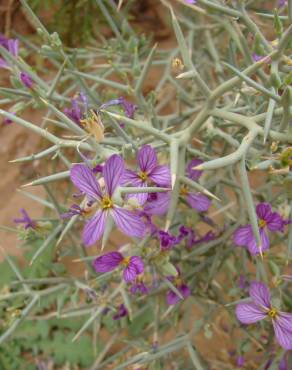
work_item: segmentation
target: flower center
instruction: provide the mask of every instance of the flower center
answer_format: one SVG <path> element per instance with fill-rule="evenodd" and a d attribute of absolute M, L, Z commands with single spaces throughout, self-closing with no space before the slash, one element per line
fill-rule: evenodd
<path fill-rule="evenodd" d="M 143 182 L 145 182 L 148 178 L 148 177 L 147 173 L 142 171 L 142 173 L 141 171 L 138 175 Z"/>
<path fill-rule="evenodd" d="M 113 207 L 113 203 L 110 197 L 106 196 L 104 197 L 103 197 L 101 202 L 102 206 L 102 209 L 108 209 Z"/>
<path fill-rule="evenodd" d="M 264 228 L 266 225 L 266 221 L 264 219 L 260 219 L 259 222 L 259 226 L 260 228 Z"/>
<path fill-rule="evenodd" d="M 182 187 L 181 185 L 180 191 L 180 195 L 184 196 L 188 195 L 189 191 L 187 186 L 183 185 Z"/>
<path fill-rule="evenodd" d="M 126 257 L 120 262 L 126 267 L 129 265 L 131 257 Z"/>
<path fill-rule="evenodd" d="M 277 316 L 277 310 L 275 308 L 271 308 L 268 312 L 268 316 L 273 319 L 274 318 Z"/>

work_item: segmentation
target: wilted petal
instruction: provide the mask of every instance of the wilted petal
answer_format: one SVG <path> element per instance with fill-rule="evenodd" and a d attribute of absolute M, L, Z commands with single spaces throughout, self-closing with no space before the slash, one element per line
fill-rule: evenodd
<path fill-rule="evenodd" d="M 252 281 L 250 285 L 249 293 L 251 298 L 253 299 L 254 303 L 264 308 L 269 309 L 271 304 L 270 299 L 270 295 L 269 290 L 265 284 L 261 282 L 256 281 Z"/>
<path fill-rule="evenodd" d="M 15 57 L 19 56 L 18 55 L 19 45 L 19 40 L 15 39 L 9 39 L 8 42 L 8 46 L 7 44 L 9 52 Z"/>
<path fill-rule="evenodd" d="M 117 320 L 128 315 L 128 311 L 126 307 L 123 305 L 125 304 L 121 304 L 118 309 L 117 313 L 112 317 L 113 320 Z"/>
<path fill-rule="evenodd" d="M 96 212 L 96 213 L 85 225 L 83 232 L 83 240 L 85 245 L 88 246 L 93 245 L 96 241 L 100 239 L 104 231 L 107 212 L 101 211 L 100 210 Z"/>
<path fill-rule="evenodd" d="M 171 185 L 171 179 L 170 170 L 168 166 L 162 165 L 157 165 L 149 174 L 149 178 L 156 184 L 162 186 L 166 186 L 166 187 Z"/>
<path fill-rule="evenodd" d="M 283 231 L 284 226 L 285 222 L 281 216 L 276 212 L 272 212 L 267 218 L 266 220 L 268 229 L 273 232 L 279 231 Z"/>
<path fill-rule="evenodd" d="M 190 296 L 191 295 L 191 291 L 189 287 L 185 284 L 183 284 L 178 287 L 178 288 L 183 297 L 186 298 Z"/>
<path fill-rule="evenodd" d="M 137 274 L 142 274 L 144 271 L 144 264 L 142 258 L 138 256 L 132 256 L 130 259 L 129 266 L 134 266 L 136 269 Z"/>
<path fill-rule="evenodd" d="M 114 154 L 107 160 L 103 168 L 103 173 L 105 184 L 106 190 L 109 196 L 111 196 L 114 192 L 116 188 L 121 182 L 123 178 L 125 169 L 124 166 L 124 161 L 120 155 Z"/>
<path fill-rule="evenodd" d="M 178 303 L 181 299 L 176 293 L 171 290 L 170 289 L 167 293 L 166 300 L 168 305 L 174 305 Z"/>
<path fill-rule="evenodd" d="M 261 243 L 261 251 L 264 252 L 264 251 L 269 249 L 270 243 L 268 236 L 263 228 L 260 228 L 259 233 L 260 233 Z M 251 255 L 258 255 L 260 254 L 260 250 L 259 246 L 257 246 L 256 238 L 253 236 L 252 237 L 248 243 L 247 247 Z"/>
<path fill-rule="evenodd" d="M 199 193 L 189 193 L 187 196 L 187 201 L 192 208 L 198 210 L 199 212 L 203 212 L 207 211 L 211 204 L 211 202 L 208 197 L 203 194 Z"/>
<path fill-rule="evenodd" d="M 262 202 L 264 203 L 259 203 L 256 207 L 256 211 L 258 218 L 263 220 L 267 220 L 268 217 L 272 211 L 272 208 L 270 204 L 268 203 Z"/>
<path fill-rule="evenodd" d="M 166 191 L 168 192 L 158 193 L 153 193 L 148 195 L 148 201 L 144 208 L 144 210 L 147 214 L 152 215 L 163 215 L 168 211 L 170 200 L 170 192 Z"/>
<path fill-rule="evenodd" d="M 123 257 L 121 253 L 117 252 L 111 252 L 99 257 L 98 257 L 94 260 L 93 265 L 96 271 L 102 273 L 114 270 L 115 268 L 119 266 L 119 265 L 123 259 Z"/>
<path fill-rule="evenodd" d="M 251 324 L 259 321 L 265 318 L 267 314 L 263 312 L 256 304 L 252 303 L 241 303 L 236 306 L 236 315 L 238 320 L 244 324 Z"/>
<path fill-rule="evenodd" d="M 112 211 L 112 215 L 117 226 L 122 232 L 129 236 L 140 238 L 142 238 L 145 234 L 146 230 L 146 226 L 138 215 L 132 211 L 125 209 L 117 207 L 115 207 Z"/>
<path fill-rule="evenodd" d="M 276 319 L 273 320 L 273 325 L 277 341 L 284 349 L 288 350 L 292 350 L 292 314 L 287 313 L 283 313 L 281 312 Z"/>
<path fill-rule="evenodd" d="M 90 169 L 86 166 L 82 164 L 73 165 L 70 171 L 70 176 L 71 180 L 78 189 L 87 195 L 94 199 L 98 199 L 102 196 L 100 187 L 97 180 Z"/>
<path fill-rule="evenodd" d="M 199 179 L 203 172 L 202 170 L 198 170 L 192 169 L 197 166 L 198 166 L 203 163 L 203 161 L 195 158 L 196 159 L 191 160 L 188 164 L 186 169 L 187 177 L 195 181 Z"/>
<path fill-rule="evenodd" d="M 239 246 L 247 246 L 253 236 L 252 228 L 250 224 L 247 224 L 247 225 L 240 227 L 234 232 L 233 239 L 234 243 Z"/>
<path fill-rule="evenodd" d="M 145 145 L 139 150 L 138 155 L 138 163 L 140 168 L 142 172 L 150 173 L 157 165 L 157 156 L 155 150 L 149 145 Z"/>

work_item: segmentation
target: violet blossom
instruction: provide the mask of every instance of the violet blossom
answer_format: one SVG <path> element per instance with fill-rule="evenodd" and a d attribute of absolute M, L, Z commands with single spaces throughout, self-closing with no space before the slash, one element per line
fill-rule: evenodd
<path fill-rule="evenodd" d="M 118 320 L 124 317 L 128 316 L 128 311 L 124 304 L 121 304 L 118 309 L 117 313 L 111 318 L 114 320 Z"/>
<path fill-rule="evenodd" d="M 65 115 L 68 117 L 74 122 L 81 127 L 83 127 L 81 123 L 81 121 L 84 117 L 86 114 L 88 110 L 88 103 L 86 95 L 82 92 L 80 93 L 79 93 L 77 98 L 75 98 L 71 99 L 71 108 L 65 108 L 64 111 Z"/>
<path fill-rule="evenodd" d="M 148 193 L 147 200 L 144 206 L 144 211 L 149 215 L 156 215 L 161 216 L 165 214 L 168 210 L 170 201 L 170 192 L 166 191 L 165 192 L 153 193 Z"/>
<path fill-rule="evenodd" d="M 15 223 L 22 224 L 24 225 L 24 229 L 26 230 L 30 228 L 32 229 L 36 229 L 37 227 L 37 222 L 33 221 L 28 214 L 25 209 L 20 209 L 21 214 L 22 212 L 23 218 L 15 218 L 14 221 Z"/>
<path fill-rule="evenodd" d="M 176 277 L 172 276 L 167 277 L 167 279 L 173 283 L 173 284 L 181 294 L 184 299 L 185 299 L 191 295 L 191 291 L 187 284 L 182 280 L 180 271 L 177 268 L 178 274 Z M 181 299 L 173 290 L 169 290 L 167 293 L 166 300 L 168 305 L 174 305 L 181 301 Z"/>
<path fill-rule="evenodd" d="M 20 75 L 20 79 L 24 86 L 25 86 L 29 89 L 31 89 L 34 83 L 30 76 L 26 73 L 25 72 L 21 72 Z"/>
<path fill-rule="evenodd" d="M 96 258 L 93 263 L 93 266 L 96 272 L 103 273 L 115 270 L 117 268 L 120 266 L 123 268 L 123 277 L 126 282 L 130 282 L 136 279 L 136 277 L 144 272 L 144 264 L 142 260 L 139 256 L 135 256 L 125 257 L 119 252 L 115 251 L 116 252 L 110 252 L 101 256 Z"/>
<path fill-rule="evenodd" d="M 277 341 L 285 350 L 292 350 L 292 314 L 279 311 L 271 305 L 271 300 L 269 291 L 266 285 L 261 282 L 253 281 L 250 286 L 249 292 L 252 302 L 248 303 L 241 303 L 236 306 L 236 315 L 239 321 L 245 324 L 252 324 L 269 317 L 271 319 Z"/>
<path fill-rule="evenodd" d="M 136 294 L 140 293 L 140 294 L 144 295 L 148 294 L 149 290 L 148 288 L 140 277 L 137 277 L 136 281 L 133 283 L 130 289 L 130 293 L 132 294 Z"/>
<path fill-rule="evenodd" d="M 270 243 L 268 235 L 266 231 L 268 230 L 271 232 L 283 231 L 284 226 L 287 222 L 283 220 L 283 219 L 278 212 L 272 212 L 272 206 L 268 203 L 259 203 L 256 207 L 256 211 L 258 219 L 260 237 L 261 239 L 261 250 L 264 251 L 269 249 Z M 256 239 L 253 232 L 252 227 L 249 223 L 237 229 L 234 234 L 233 237 L 234 242 L 237 246 L 246 247 L 252 255 L 257 255 L 261 252 L 258 246 L 257 247 Z"/>
<path fill-rule="evenodd" d="M 132 170 L 126 169 L 124 175 L 123 181 L 125 184 L 128 183 L 138 187 L 147 187 L 149 183 L 153 183 L 158 186 L 170 186 L 171 179 L 169 167 L 165 165 L 159 165 L 156 152 L 150 145 L 145 145 L 138 151 L 137 158 L 139 168 L 140 169 L 136 172 Z M 132 194 L 131 197 L 136 198 L 140 205 L 143 205 L 146 201 L 148 197 L 148 193 Z"/>
<path fill-rule="evenodd" d="M 208 210 L 211 204 L 211 202 L 207 196 L 199 192 L 193 192 L 189 190 L 188 186 L 184 185 L 182 185 L 180 190 L 180 194 L 182 197 L 186 197 L 186 200 L 190 206 L 200 212 L 204 212 Z M 186 169 L 187 177 L 194 181 L 196 181 L 201 177 L 202 173 L 202 171 L 193 169 L 193 167 L 195 167 L 204 162 L 199 159 L 194 159 L 189 162 L 189 163 Z"/>
<path fill-rule="evenodd" d="M 146 229 L 145 225 L 140 218 L 137 213 L 121 207 L 115 204 L 112 197 L 123 176 L 124 170 L 124 161 L 119 155 L 113 154 L 105 163 L 102 172 L 104 178 L 105 188 L 102 190 L 96 178 L 90 169 L 86 166 L 82 164 L 74 165 L 71 169 L 70 174 L 71 180 L 77 188 L 87 196 L 90 200 L 94 201 L 92 209 L 98 208 L 95 213 L 85 225 L 83 232 L 83 241 L 86 246 L 90 246 L 100 239 L 105 229 L 107 218 L 112 217 L 118 228 L 124 233 L 129 236 L 141 238 L 144 236 Z"/>
<path fill-rule="evenodd" d="M 99 109 L 105 109 L 110 106 L 117 105 L 121 105 L 124 110 L 125 114 L 127 117 L 132 119 L 134 116 L 135 111 L 137 108 L 137 106 L 136 105 L 132 103 L 127 101 L 124 97 L 119 97 L 121 98 L 111 100 L 101 105 Z"/>
<path fill-rule="evenodd" d="M 0 33 L 0 46 L 4 47 L 10 54 L 16 58 L 18 57 L 19 43 L 20 42 L 16 39 L 10 39 L 6 38 L 3 34 Z M 9 67 L 9 64 L 2 58 L 0 58 L 0 68 L 5 68 Z"/>
<path fill-rule="evenodd" d="M 174 246 L 178 244 L 180 241 L 177 237 L 173 235 L 168 232 L 161 230 L 159 230 L 158 233 L 158 237 L 160 241 L 160 247 L 162 251 L 165 251 L 170 249 Z"/>

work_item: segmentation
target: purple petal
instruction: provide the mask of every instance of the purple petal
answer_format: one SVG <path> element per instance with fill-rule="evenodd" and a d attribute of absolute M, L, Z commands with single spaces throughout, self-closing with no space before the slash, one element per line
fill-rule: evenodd
<path fill-rule="evenodd" d="M 142 182 L 143 183 L 141 179 L 137 174 L 137 173 L 131 170 L 127 169 L 125 169 L 122 181 L 122 184 L 131 184 L 135 186 L 142 186 Z"/>
<path fill-rule="evenodd" d="M 101 190 L 97 180 L 90 169 L 86 166 L 82 164 L 73 165 L 70 171 L 70 176 L 71 180 L 78 189 L 87 195 L 94 199 L 98 199 L 102 197 Z"/>
<path fill-rule="evenodd" d="M 196 170 L 192 168 L 195 167 L 203 163 L 203 161 L 195 158 L 196 159 L 191 160 L 188 164 L 186 169 L 187 177 L 195 181 L 199 179 L 203 172 L 202 170 Z"/>
<path fill-rule="evenodd" d="M 5 68 L 9 67 L 9 64 L 2 58 L 0 58 L 0 68 Z"/>
<path fill-rule="evenodd" d="M 141 238 L 145 235 L 146 229 L 146 227 L 139 216 L 135 213 L 126 209 L 118 207 L 114 207 L 112 211 L 112 215 L 117 226 L 122 232 L 129 236 L 134 237 Z"/>
<path fill-rule="evenodd" d="M 252 303 L 241 303 L 236 306 L 236 311 L 235 309 L 236 315 L 238 320 L 244 324 L 251 324 L 259 321 L 265 318 L 267 314 L 260 310 L 260 309 L 256 304 Z"/>
<path fill-rule="evenodd" d="M 264 229 L 260 228 L 259 233 L 260 233 L 261 243 L 261 251 L 264 252 L 264 251 L 269 249 L 270 243 L 268 236 L 265 231 Z M 251 255 L 259 255 L 260 253 L 260 249 L 257 245 L 256 240 L 254 236 L 252 236 L 252 237 L 248 243 L 247 247 Z"/>
<path fill-rule="evenodd" d="M 136 279 L 136 278 L 138 274 L 135 266 L 130 264 L 124 269 L 123 276 L 123 277 L 126 282 L 130 282 Z"/>
<path fill-rule="evenodd" d="M 287 313 L 283 313 L 281 312 L 276 319 L 273 320 L 273 325 L 277 341 L 284 349 L 288 350 L 292 350 L 292 314 Z"/>
<path fill-rule="evenodd" d="M 161 216 L 165 214 L 168 210 L 170 201 L 170 192 L 164 192 L 162 193 L 152 193 L 148 195 L 148 199 L 147 203 L 144 208 L 144 210 L 147 214 L 152 215 L 157 215 Z"/>
<path fill-rule="evenodd" d="M 186 298 L 190 296 L 191 295 L 191 291 L 189 287 L 185 284 L 184 283 L 178 287 L 179 290 L 183 297 Z"/>
<path fill-rule="evenodd" d="M 103 168 L 103 177 L 104 175 L 105 185 L 106 189 L 109 196 L 112 196 L 116 188 L 121 182 L 124 175 L 124 161 L 120 155 L 114 154 L 107 160 Z"/>
<path fill-rule="evenodd" d="M 203 212 L 207 211 L 211 204 L 211 202 L 208 197 L 203 194 L 199 193 L 189 193 L 187 196 L 187 201 L 192 208 L 198 210 L 199 212 Z"/>
<path fill-rule="evenodd" d="M 28 88 L 31 89 L 34 83 L 30 76 L 26 73 L 25 72 L 21 72 L 20 75 L 20 79 L 23 84 Z"/>
<path fill-rule="evenodd" d="M 100 210 L 96 212 L 96 213 L 85 225 L 83 232 L 83 240 L 85 245 L 88 246 L 93 245 L 96 241 L 100 239 L 104 231 L 105 227 L 105 223 L 107 215 L 107 212 L 105 212 Z"/>
<path fill-rule="evenodd" d="M 240 227 L 234 232 L 233 239 L 234 243 L 239 246 L 247 246 L 253 236 L 252 228 L 250 224 L 247 224 L 247 225 Z"/>
<path fill-rule="evenodd" d="M 181 299 L 176 293 L 171 290 L 170 289 L 167 293 L 166 300 L 168 305 L 174 305 L 178 303 Z"/>
<path fill-rule="evenodd" d="M 261 282 L 256 281 L 252 281 L 250 285 L 249 293 L 251 298 L 253 299 L 254 303 L 266 309 L 269 309 L 271 305 L 271 302 L 269 290 L 265 284 Z"/>
<path fill-rule="evenodd" d="M 19 40 L 15 39 L 9 39 L 8 42 L 8 49 L 11 55 L 13 55 L 15 57 L 19 56 L 18 55 L 19 44 Z"/>
<path fill-rule="evenodd" d="M 117 313 L 112 317 L 113 320 L 117 320 L 128 315 L 128 311 L 126 307 L 123 305 L 125 304 L 121 304 L 118 309 Z"/>
<path fill-rule="evenodd" d="M 115 268 L 119 266 L 119 265 L 123 259 L 123 257 L 121 253 L 117 252 L 111 252 L 99 257 L 98 257 L 94 260 L 93 265 L 97 273 L 98 272 L 103 273 L 114 270 Z"/>
<path fill-rule="evenodd" d="M 284 221 L 282 217 L 276 212 L 271 212 L 266 219 L 268 229 L 273 232 L 279 231 L 283 231 L 284 225 Z"/>
<path fill-rule="evenodd" d="M 263 220 L 267 220 L 272 211 L 272 208 L 270 204 L 268 203 L 259 203 L 256 207 L 256 211 L 258 218 Z"/>
<path fill-rule="evenodd" d="M 157 165 L 149 174 L 149 178 L 156 184 L 160 186 L 166 186 L 166 187 L 171 185 L 171 179 L 170 170 L 168 166 L 162 165 Z"/>
<path fill-rule="evenodd" d="M 142 258 L 138 256 L 132 256 L 130 259 L 129 266 L 134 266 L 136 270 L 137 274 L 142 274 L 144 271 L 144 264 Z"/>
<path fill-rule="evenodd" d="M 138 155 L 138 163 L 140 168 L 142 172 L 150 173 L 157 165 L 157 156 L 155 150 L 149 145 L 145 145 L 139 150 Z"/>

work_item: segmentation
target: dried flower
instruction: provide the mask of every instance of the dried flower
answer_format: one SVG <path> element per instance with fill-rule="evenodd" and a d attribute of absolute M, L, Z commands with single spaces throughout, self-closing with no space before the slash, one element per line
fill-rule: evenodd
<path fill-rule="evenodd" d="M 128 316 L 128 311 L 124 304 L 121 304 L 118 309 L 117 313 L 111 318 L 114 320 L 118 320 L 124 317 Z"/>
<path fill-rule="evenodd" d="M 31 89 L 34 83 L 30 76 L 26 73 L 25 72 L 21 72 L 20 75 L 20 79 L 24 86 L 25 86 L 29 89 Z"/>
<path fill-rule="evenodd" d="M 36 222 L 32 220 L 28 214 L 25 209 L 20 209 L 21 214 L 22 212 L 23 218 L 18 218 L 14 219 L 14 221 L 15 223 L 24 224 L 24 229 L 26 230 L 30 228 L 32 229 L 36 229 L 37 228 L 37 224 Z"/>

